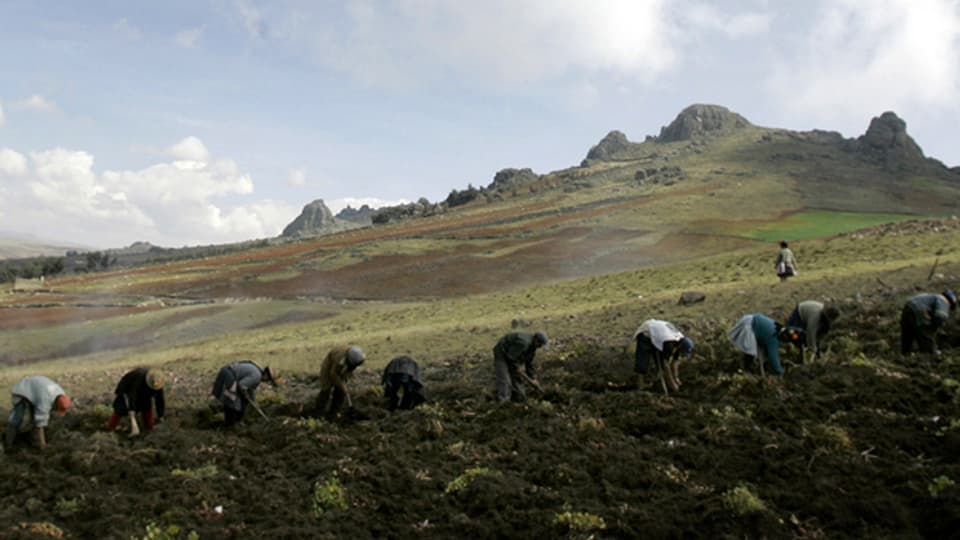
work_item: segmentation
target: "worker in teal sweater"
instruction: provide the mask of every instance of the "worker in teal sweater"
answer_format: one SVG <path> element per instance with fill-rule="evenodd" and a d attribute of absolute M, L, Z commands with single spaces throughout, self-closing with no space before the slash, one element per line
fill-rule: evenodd
<path fill-rule="evenodd" d="M 776 374 L 783 376 L 784 370 L 780 361 L 779 345 L 782 326 L 771 318 L 761 314 L 749 314 L 743 316 L 732 329 L 728 331 L 729 338 L 735 347 L 744 353 L 744 368 L 749 370 L 759 358 L 762 372 L 765 361 L 769 361 L 771 367 Z"/>

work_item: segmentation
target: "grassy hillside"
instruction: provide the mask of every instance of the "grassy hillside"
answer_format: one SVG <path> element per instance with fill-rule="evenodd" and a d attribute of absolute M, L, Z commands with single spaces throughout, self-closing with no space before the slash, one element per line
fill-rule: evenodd
<path fill-rule="evenodd" d="M 0 389 L 28 374 L 48 373 L 75 398 L 68 416 L 52 420 L 49 450 L 41 456 L 24 447 L 1 459 L 0 483 L 18 487 L 0 496 L 0 537 L 156 538 L 158 527 L 181 539 L 192 529 L 203 538 L 455 537 L 469 529 L 472 537 L 945 538 L 960 528 L 960 334 L 955 320 L 945 327 L 940 361 L 897 355 L 899 310 L 912 293 L 960 287 L 960 219 L 948 217 L 956 189 L 949 177 L 898 175 L 865 163 L 833 142 L 838 137 L 749 127 L 723 138 L 633 145 L 622 154 L 540 178 L 536 189 L 489 204 L 473 203 L 445 214 L 280 245 L 263 245 L 210 257 L 50 279 L 51 292 L 0 295 Z M 780 380 L 745 371 L 725 332 L 745 313 L 761 312 L 783 321 L 798 300 L 832 300 L 844 314 L 829 334 L 827 355 L 815 364 L 800 364 L 794 351 L 785 351 L 787 374 Z M 137 441 L 103 431 L 117 379 L 134 365 L 159 368 L 168 379 L 168 419 L 153 433 Z M 652 374 L 636 386 L 630 336 L 643 319 L 670 319 L 696 341 L 696 359 L 684 370 L 682 390 L 665 398 Z M 514 330 L 546 330 L 552 343 L 537 355 L 546 392 L 520 405 L 492 401 L 491 347 L 502 334 Z M 218 367 L 242 358 L 281 369 L 289 384 L 258 394 L 270 420 L 250 414 L 237 429 L 224 429 L 207 395 Z M 318 419 L 314 404 L 319 364 L 331 345 L 357 343 L 368 355 L 351 386 L 356 407 L 334 421 Z M 416 411 L 390 414 L 382 409 L 379 371 L 400 353 L 421 361 L 432 403 Z M 772 274 L 778 239 L 788 239 L 799 261 L 799 275 L 783 284 Z M 677 303 L 683 291 L 703 291 L 706 301 L 686 307 Z"/>
<path fill-rule="evenodd" d="M 0 480 L 25 487 L 3 499 L 1 515 L 11 537 L 32 537 L 30 530 L 59 531 L 78 537 L 128 538 L 146 536 L 151 525 L 197 531 L 201 538 L 248 537 L 270 532 L 283 537 L 450 537 L 467 526 L 477 538 L 543 536 L 571 537 L 676 536 L 804 538 L 946 537 L 960 521 L 960 468 L 953 457 L 960 446 L 960 335 L 955 321 L 948 325 L 943 358 L 932 370 L 921 357 L 900 362 L 895 352 L 899 306 L 913 292 L 960 286 L 959 220 L 907 221 L 845 236 L 795 242 L 801 275 L 784 284 L 771 274 L 775 251 L 766 244 L 681 262 L 455 298 L 382 302 L 270 300 L 180 306 L 24 330 L 20 341 L 7 332 L 4 348 L 29 340 L 37 350 L 62 351 L 83 342 L 141 333 L 152 339 L 132 348 L 44 360 L 0 371 L 2 387 L 31 372 L 50 373 L 75 397 L 76 407 L 66 418 L 53 420 L 48 451 L 43 457 L 22 450 L 6 458 Z M 845 314 L 831 334 L 828 356 L 820 363 L 801 366 L 788 351 L 787 375 L 781 382 L 739 370 L 739 356 L 726 342 L 725 331 L 744 312 L 764 312 L 782 320 L 798 299 L 830 298 Z M 515 322 L 549 332 L 552 344 L 537 356 L 547 393 L 522 404 L 498 405 L 491 401 L 490 347 Z M 137 442 L 97 430 L 108 414 L 113 384 L 126 368 L 137 365 L 159 366 L 168 377 L 168 421 Z M 664 398 L 653 376 L 638 390 L 633 385 L 630 335 L 649 316 L 672 320 L 697 341 L 697 360 L 683 372 L 684 388 Z M 260 399 L 271 420 L 251 416 L 236 430 L 223 430 L 205 398 L 217 367 L 241 357 L 282 368 L 290 382 L 279 390 L 261 389 Z M 351 386 L 357 407 L 336 423 L 312 418 L 319 358 L 335 343 L 358 343 L 369 356 Z M 388 414 L 380 406 L 378 368 L 401 352 L 422 361 L 432 404 L 415 412 Z M 705 291 L 708 300 L 688 307 L 676 304 L 681 291 Z"/>

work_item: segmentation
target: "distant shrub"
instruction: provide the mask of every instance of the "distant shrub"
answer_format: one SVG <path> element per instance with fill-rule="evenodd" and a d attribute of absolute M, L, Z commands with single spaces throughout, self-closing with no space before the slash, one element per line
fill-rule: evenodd
<path fill-rule="evenodd" d="M 193 469 L 186 469 L 174 468 L 171 472 L 172 476 L 179 477 L 184 477 L 189 479 L 198 480 L 216 477 L 219 471 L 215 463 L 209 463 L 209 464 Z"/>
<path fill-rule="evenodd" d="M 466 488 L 477 478 L 484 475 L 495 475 L 499 473 L 486 467 L 474 467 L 467 470 L 450 482 L 447 485 L 444 491 L 445 494 L 454 494 Z"/>
<path fill-rule="evenodd" d="M 606 529 L 606 523 L 602 517 L 590 513 L 582 512 L 575 512 L 565 511 L 565 512 L 554 515 L 553 524 L 567 527 L 571 533 L 588 533 L 594 531 Z"/>
<path fill-rule="evenodd" d="M 937 498 L 946 489 L 950 488 L 956 484 L 952 479 L 944 475 L 940 475 L 932 480 L 930 484 L 928 484 L 928 491 L 932 497 Z"/>
<path fill-rule="evenodd" d="M 748 485 L 742 483 L 723 493 L 721 497 L 725 508 L 737 516 L 744 516 L 753 513 L 764 511 L 766 507 L 763 501 L 755 494 L 752 491 Z"/>
<path fill-rule="evenodd" d="M 346 496 L 346 490 L 341 484 L 336 474 L 327 479 L 314 483 L 313 504 L 313 513 L 315 517 L 320 518 L 324 516 L 328 512 L 336 510 L 343 511 L 349 508 Z"/>
<path fill-rule="evenodd" d="M 851 451 L 855 450 L 855 446 L 847 431 L 843 427 L 830 424 L 819 424 L 804 429 L 804 437 L 810 440 L 814 447 L 819 451 L 836 452 Z"/>
<path fill-rule="evenodd" d="M 199 536 L 195 531 L 191 531 L 184 536 L 180 527 L 175 525 L 170 525 L 163 527 L 157 525 L 151 522 L 146 527 L 146 534 L 139 538 L 135 536 L 131 537 L 131 540 L 199 540 Z"/>

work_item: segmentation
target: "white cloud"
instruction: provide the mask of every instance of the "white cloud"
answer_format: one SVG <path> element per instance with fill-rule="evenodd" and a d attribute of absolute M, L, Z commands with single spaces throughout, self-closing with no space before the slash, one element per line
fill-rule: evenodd
<path fill-rule="evenodd" d="M 799 46 L 797 55 L 785 59 L 769 80 L 768 88 L 793 114 L 819 121 L 855 121 L 865 125 L 866 119 L 884 111 L 913 106 L 958 108 L 956 98 L 960 85 L 960 5 L 953 0 L 822 0 L 814 20 Z"/>
<path fill-rule="evenodd" d="M 0 175 L 15 176 L 20 176 L 26 173 L 27 169 L 27 162 L 25 156 L 11 149 L 5 148 L 0 148 Z"/>
<path fill-rule="evenodd" d="M 494 84 L 522 84 L 560 78 L 575 72 L 610 72 L 644 80 L 651 79 L 676 65 L 678 53 L 672 41 L 679 33 L 665 0 L 607 0 L 599 4 L 572 0 L 490 0 L 486 2 L 449 2 L 445 0 L 406 0 L 389 5 L 360 1 L 349 2 L 344 12 L 332 17 L 330 13 L 289 13 L 275 33 L 297 48 L 307 48 L 320 63 L 347 71 L 368 83 L 389 85 L 410 83 L 431 76 L 437 77 L 452 72 Z"/>
<path fill-rule="evenodd" d="M 19 109 L 50 113 L 51 112 L 56 112 L 58 109 L 57 105 L 53 102 L 38 94 L 34 94 L 27 98 L 14 103 L 14 107 Z"/>
<path fill-rule="evenodd" d="M 254 189 L 252 178 L 229 159 L 209 157 L 201 141 L 195 138 L 186 145 L 179 144 L 174 161 L 155 164 L 139 170 L 108 170 L 99 175 L 94 168 L 94 156 L 87 152 L 59 148 L 29 153 L 29 159 L 12 149 L 0 149 L 0 230 L 17 230 L 29 225 L 31 232 L 52 239 L 105 247 L 118 247 L 141 239 L 164 245 L 206 244 L 230 242 L 277 235 L 299 210 L 283 202 L 250 199 Z M 204 154 L 204 160 L 178 158 L 198 156 Z"/>
<path fill-rule="evenodd" d="M 206 162 L 209 158 L 209 153 L 203 142 L 198 138 L 193 136 L 189 136 L 170 147 L 166 152 L 168 156 L 180 161 Z"/>
<path fill-rule="evenodd" d="M 174 38 L 174 42 L 177 46 L 188 49 L 196 47 L 203 34 L 203 28 L 196 28 L 181 31 L 176 34 Z"/>
<path fill-rule="evenodd" d="M 129 23 L 129 22 L 126 18 L 122 18 L 113 25 L 113 30 L 122 37 L 131 41 L 136 41 L 142 38 L 142 32 L 137 28 Z"/>
<path fill-rule="evenodd" d="M 722 11 L 713 4 L 699 3 L 694 3 L 684 12 L 684 18 L 695 27 L 717 31 L 731 39 L 735 39 L 767 33 L 772 20 L 772 15 L 768 13 L 750 12 L 729 14 Z"/>
<path fill-rule="evenodd" d="M 305 186 L 306 182 L 306 170 L 303 168 L 296 168 L 289 171 L 287 177 L 287 184 L 294 187 L 301 187 Z"/>
<path fill-rule="evenodd" d="M 237 12 L 241 16 L 241 21 L 245 29 L 250 36 L 256 38 L 261 39 L 265 38 L 267 33 L 266 28 L 266 24 L 259 10 L 254 7 L 246 0 L 237 0 L 236 4 Z"/>

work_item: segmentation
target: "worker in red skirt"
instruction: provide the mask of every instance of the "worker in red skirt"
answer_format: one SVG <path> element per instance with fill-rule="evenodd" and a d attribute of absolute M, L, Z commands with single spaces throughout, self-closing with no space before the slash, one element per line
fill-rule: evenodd
<path fill-rule="evenodd" d="M 115 390 L 116 397 L 113 403 L 113 414 L 104 427 L 108 430 L 114 430 L 124 415 L 130 419 L 130 430 L 129 437 L 136 437 L 141 434 L 136 417 L 137 412 L 141 414 L 144 426 L 147 431 L 152 430 L 155 423 L 161 419 L 165 412 L 165 404 L 163 388 L 164 384 L 161 375 L 157 370 L 144 368 L 137 368 L 125 374 L 119 382 Z"/>

